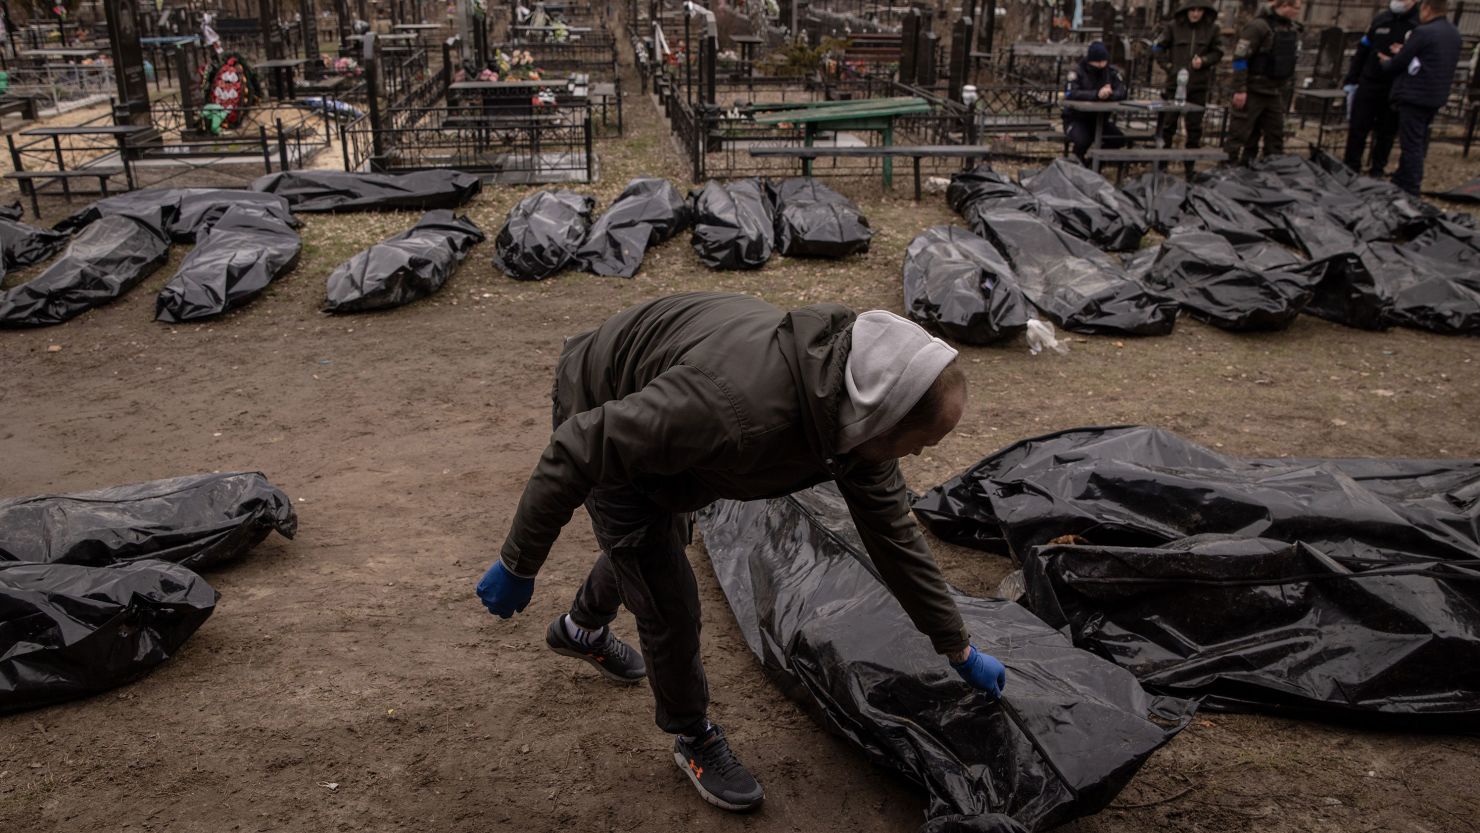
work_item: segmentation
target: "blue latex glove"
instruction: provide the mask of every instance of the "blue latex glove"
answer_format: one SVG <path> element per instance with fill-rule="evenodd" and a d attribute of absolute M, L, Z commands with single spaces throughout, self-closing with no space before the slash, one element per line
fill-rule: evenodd
<path fill-rule="evenodd" d="M 996 698 L 1000 698 L 1005 684 L 1005 667 L 999 660 L 992 656 L 980 653 L 973 644 L 965 661 L 959 664 L 951 663 L 952 668 L 967 682 L 975 688 L 985 692 Z"/>
<path fill-rule="evenodd" d="M 1341 87 L 1346 94 L 1345 102 L 1346 106 L 1345 110 L 1348 122 L 1350 122 L 1353 110 L 1355 93 L 1357 89 L 1357 85 L 1353 84 L 1348 84 Z"/>
<path fill-rule="evenodd" d="M 477 586 L 477 594 L 491 613 L 505 619 L 518 612 L 523 611 L 531 599 L 534 585 L 534 579 L 519 577 L 508 571 L 500 558 L 492 565 L 484 575 Z"/>

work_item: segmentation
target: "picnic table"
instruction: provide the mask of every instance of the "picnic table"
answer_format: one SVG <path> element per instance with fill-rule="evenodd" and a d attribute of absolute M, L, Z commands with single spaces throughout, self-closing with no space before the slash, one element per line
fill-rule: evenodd
<path fill-rule="evenodd" d="M 308 58 L 287 58 L 259 61 L 253 67 L 260 70 L 271 70 L 272 90 L 274 98 L 281 100 L 296 98 L 295 81 L 295 73 L 296 69 L 308 63 Z"/>
<path fill-rule="evenodd" d="M 1317 148 L 1324 148 L 1324 135 L 1328 122 L 1329 112 L 1333 102 L 1346 100 L 1346 94 L 1344 90 L 1337 88 L 1315 88 L 1308 89 L 1296 88 L 1295 96 L 1320 101 L 1320 120 L 1318 124 Z M 1300 128 L 1305 128 L 1306 114 L 1301 112 Z"/>
<path fill-rule="evenodd" d="M 72 126 L 38 126 L 21 131 L 20 136 L 51 138 L 57 161 L 56 171 L 51 172 L 35 171 L 13 171 L 14 177 L 45 178 L 49 175 L 59 178 L 67 177 L 68 172 L 64 150 L 61 145 L 61 138 L 71 136 L 111 138 L 116 142 L 129 190 L 136 188 L 129 157 L 130 140 L 156 132 L 152 128 L 135 125 L 76 125 Z M 32 194 L 33 203 L 35 198 L 33 185 Z M 108 173 L 117 173 L 113 168 Z"/>
<path fill-rule="evenodd" d="M 757 124 L 793 124 L 802 126 L 805 147 L 813 146 L 819 130 L 842 131 L 870 131 L 880 133 L 884 147 L 892 146 L 894 124 L 897 117 L 929 112 L 931 106 L 925 99 L 917 97 L 897 97 L 891 98 L 819 102 L 807 102 L 752 105 L 748 108 Z M 886 155 L 882 161 L 884 187 L 892 187 L 892 159 Z M 812 160 L 803 158 L 804 175 L 811 175 Z"/>
<path fill-rule="evenodd" d="M 1157 99 L 1113 102 L 1109 101 L 1075 101 L 1066 99 L 1061 103 L 1066 110 L 1095 114 L 1095 133 L 1086 155 L 1091 160 L 1091 169 L 1098 172 L 1103 161 L 1149 161 L 1154 163 L 1169 161 L 1187 161 L 1184 155 L 1167 148 L 1143 148 L 1137 156 L 1112 159 L 1103 151 L 1104 121 L 1115 114 L 1146 114 L 1177 113 L 1182 114 L 1203 112 L 1205 107 L 1198 104 Z"/>

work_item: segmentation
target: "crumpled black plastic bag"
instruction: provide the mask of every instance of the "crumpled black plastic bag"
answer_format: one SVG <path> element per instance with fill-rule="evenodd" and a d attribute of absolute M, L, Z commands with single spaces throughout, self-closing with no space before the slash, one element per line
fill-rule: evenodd
<path fill-rule="evenodd" d="M 1026 298 L 1060 327 L 1077 332 L 1095 334 L 1164 335 L 1172 331 L 1178 309 L 1176 302 L 1129 279 L 1119 263 L 1092 245 L 1024 212 L 999 209 L 978 212 L 980 222 L 974 228 L 1006 257 Z"/>
<path fill-rule="evenodd" d="M 1023 187 L 1037 198 L 1040 204 L 1056 216 L 1059 227 L 1105 251 L 1132 251 L 1138 248 L 1149 226 L 1149 222 L 1135 202 L 1120 192 L 1104 177 L 1076 162 L 1061 158 L 1022 182 Z"/>
<path fill-rule="evenodd" d="M 1147 695 L 1129 673 L 1072 646 L 1066 638 L 1013 602 L 952 593 L 978 648 L 999 658 L 1007 667 L 1006 695 L 1000 702 L 970 688 L 931 647 L 880 580 L 834 487 L 825 486 L 770 501 L 720 501 L 700 514 L 700 526 L 712 566 L 747 643 L 770 677 L 830 730 L 852 742 L 873 762 L 899 773 L 929 792 L 926 831 L 1038 831 L 1105 808 L 1151 753 L 1174 736 L 1192 716 L 1194 705 L 1184 700 Z"/>
<path fill-rule="evenodd" d="M 65 247 L 70 238 L 66 233 L 40 228 L 15 220 L 0 218 L 0 277 L 13 270 L 24 268 L 43 262 Z"/>
<path fill-rule="evenodd" d="M 297 519 L 288 497 L 258 472 L 195 475 L 115 487 L 69 495 L 47 495 L 0 500 L 0 562 L 105 566 L 149 558 L 177 563 L 196 569 L 214 566 L 239 557 L 274 530 L 291 539 L 296 532 Z"/>
<path fill-rule="evenodd" d="M 1024 558 L 1023 578 L 1028 606 L 1051 626 L 1066 628 L 1075 644 L 1131 670 L 1148 690 L 1201 699 L 1204 707 L 1353 721 L 1462 733 L 1480 728 L 1480 602 L 1480 563 L 1408 562 L 1352 567 L 1312 546 L 1254 537 L 1209 535 L 1184 538 L 1158 547 L 1120 547 L 1101 545 L 1049 545 L 1031 549 Z"/>
<path fill-rule="evenodd" d="M 265 210 L 250 201 L 230 208 L 195 233 L 196 245 L 158 296 L 156 302 L 156 320 L 175 323 L 211 317 L 247 303 L 295 264 L 301 248 L 300 236 L 271 208 Z"/>
<path fill-rule="evenodd" d="M 21 220 L 24 215 L 24 210 L 21 202 L 18 200 L 9 205 L 0 205 L 0 219 L 17 221 Z"/>
<path fill-rule="evenodd" d="M 426 213 L 413 228 L 359 252 L 331 273 L 326 282 L 325 311 L 339 313 L 357 312 L 401 306 L 439 291 L 474 245 L 485 240 L 483 232 L 468 217 L 454 217 L 451 211 L 440 210 Z"/>
<path fill-rule="evenodd" d="M 1480 333 L 1480 275 L 1472 266 L 1429 256 L 1426 250 L 1380 242 L 1357 245 L 1354 251 L 1325 258 L 1299 267 L 1316 281 L 1315 296 L 1306 311 L 1353 328 L 1378 329 L 1399 325 L 1445 334 Z"/>
<path fill-rule="evenodd" d="M 759 180 L 748 179 L 727 183 L 711 180 L 689 196 L 694 208 L 694 225 L 691 244 L 704 264 L 713 269 L 757 269 L 768 261 L 775 248 L 774 209 Z"/>
<path fill-rule="evenodd" d="M 188 568 L 153 560 L 143 560 L 115 567 L 0 562 L 0 714 L 36 708 L 104 691 L 137 679 L 172 656 L 212 613 L 219 594 Z"/>
<path fill-rule="evenodd" d="M 943 540 L 996 552 L 1006 546 L 1017 557 L 1066 534 L 1079 536 L 1088 544 L 1153 548 L 1197 534 L 1224 534 L 1306 544 L 1350 567 L 1393 562 L 1472 561 L 1480 558 L 1480 461 L 1352 459 L 1248 459 L 1226 456 L 1154 427 L 1078 428 L 1021 441 L 996 452 L 919 498 L 913 506 L 917 516 Z"/>
<path fill-rule="evenodd" d="M 163 220 L 164 209 L 151 218 L 143 214 L 111 214 L 89 225 L 71 241 L 65 253 L 42 273 L 31 281 L 0 293 L 0 328 L 47 326 L 62 323 L 88 310 L 115 300 L 146 278 L 167 259 L 170 242 Z"/>
<path fill-rule="evenodd" d="M 858 207 L 848 198 L 810 177 L 788 179 L 768 186 L 775 213 L 777 251 L 786 256 L 840 258 L 853 254 L 867 252 L 874 233 Z"/>
<path fill-rule="evenodd" d="M 102 217 L 119 213 L 145 216 L 162 215 L 165 219 L 165 228 L 174 243 L 188 243 L 196 240 L 198 233 L 211 227 L 232 207 L 250 207 L 276 218 L 286 225 L 296 227 L 300 224 L 293 217 L 287 201 L 280 196 L 241 189 L 169 188 L 153 188 L 133 191 L 99 200 L 75 212 L 56 224 L 55 230 L 75 234 Z"/>
<path fill-rule="evenodd" d="M 564 189 L 542 191 L 525 198 L 512 208 L 495 241 L 494 265 L 510 277 L 520 280 L 543 280 L 576 263 L 577 255 L 590 229 L 594 198 Z"/>
<path fill-rule="evenodd" d="M 1008 263 L 990 243 L 960 227 L 945 225 L 926 228 L 907 248 L 903 268 L 904 310 L 911 319 L 954 340 L 969 344 L 988 344 L 1015 337 L 1025 329 L 1031 312 Z"/>
<path fill-rule="evenodd" d="M 1252 263 L 1227 239 L 1215 233 L 1177 229 L 1162 245 L 1144 280 L 1146 285 L 1174 299 L 1193 316 L 1221 328 L 1233 331 L 1266 331 L 1283 329 L 1293 321 L 1312 298 L 1315 279 L 1298 269 L 1300 260 L 1286 252 L 1284 263 L 1271 263 L 1270 259 L 1281 250 L 1270 247 L 1259 248 L 1264 263 Z"/>
<path fill-rule="evenodd" d="M 692 222 L 692 210 L 679 190 L 663 178 L 641 177 L 631 181 L 615 201 L 594 223 L 576 256 L 583 271 L 604 276 L 634 277 L 641 265 L 647 249 L 672 237 Z"/>
<path fill-rule="evenodd" d="M 1150 228 L 1163 235 L 1167 235 L 1180 224 L 1183 214 L 1183 205 L 1189 189 L 1188 182 L 1163 172 L 1151 171 L 1136 178 L 1122 189 L 1122 193 L 1137 206 L 1145 217 Z"/>
<path fill-rule="evenodd" d="M 277 194 L 287 199 L 293 211 L 302 213 L 398 210 L 416 210 L 451 209 L 463 205 L 481 190 L 481 180 L 475 175 L 449 170 L 431 170 L 402 174 L 383 174 L 331 171 L 312 171 L 298 170 L 268 174 L 252 182 L 251 190 Z"/>
<path fill-rule="evenodd" d="M 1047 219 L 1052 213 L 1042 208 L 1037 198 L 1019 184 L 997 172 L 983 169 L 975 169 L 953 174 L 946 192 L 947 201 L 951 208 L 969 222 L 973 221 L 972 211 L 974 207 L 1015 209 Z"/>
<path fill-rule="evenodd" d="M 1464 214 L 1451 214 L 1436 218 L 1428 227 L 1401 247 L 1406 252 L 1410 252 L 1452 265 L 1467 267 L 1472 274 L 1480 273 L 1480 233 L 1472 216 Z"/>

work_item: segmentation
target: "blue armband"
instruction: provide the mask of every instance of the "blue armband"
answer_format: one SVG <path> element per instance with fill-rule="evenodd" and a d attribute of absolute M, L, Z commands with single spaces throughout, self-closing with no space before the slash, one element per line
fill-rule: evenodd
<path fill-rule="evenodd" d="M 1248 61 L 1245 59 L 1235 59 L 1232 63 L 1232 68 L 1234 72 L 1247 71 L 1248 69 Z"/>
<path fill-rule="evenodd" d="M 1162 52 L 1166 50 L 1162 45 L 1158 44 L 1154 44 L 1152 48 L 1152 53 Z"/>
<path fill-rule="evenodd" d="M 1361 46 L 1371 47 L 1371 42 L 1368 36 L 1364 35 L 1359 42 Z"/>

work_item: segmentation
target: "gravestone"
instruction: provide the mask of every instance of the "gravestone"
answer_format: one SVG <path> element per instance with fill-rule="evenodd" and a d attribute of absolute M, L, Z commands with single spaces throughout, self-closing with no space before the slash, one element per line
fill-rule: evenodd
<path fill-rule="evenodd" d="M 316 4 L 313 0 L 300 0 L 301 32 L 303 43 L 303 56 L 308 61 L 304 69 L 304 78 L 313 81 L 317 80 L 323 75 L 323 66 L 319 46 L 318 22 Z"/>
<path fill-rule="evenodd" d="M 963 17 L 957 21 L 953 29 L 949 70 L 949 78 L 948 97 L 954 101 L 961 101 L 961 92 L 969 66 L 969 55 L 973 30 L 973 18 Z"/>
<path fill-rule="evenodd" d="M 139 28 L 141 16 L 138 0 L 105 0 L 105 10 L 118 95 L 113 114 L 115 124 L 151 127 L 148 87 L 144 69 L 144 61 Z"/>

